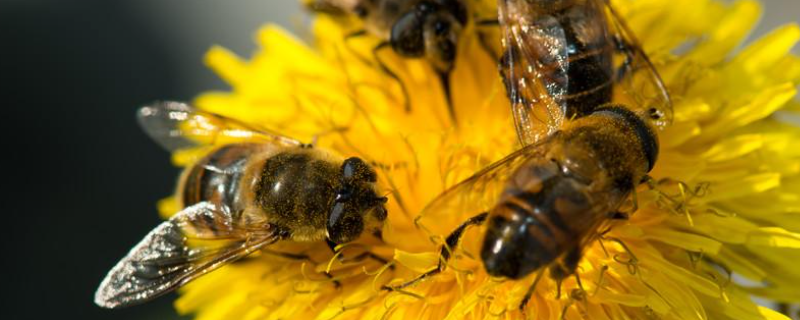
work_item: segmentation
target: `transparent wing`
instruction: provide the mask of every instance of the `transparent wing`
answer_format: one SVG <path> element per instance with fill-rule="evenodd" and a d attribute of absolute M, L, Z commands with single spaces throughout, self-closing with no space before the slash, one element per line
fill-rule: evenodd
<path fill-rule="evenodd" d="M 280 237 L 276 229 L 266 222 L 265 217 L 256 215 L 235 214 L 225 208 L 206 202 L 202 202 L 186 208 L 154 229 L 123 258 L 108 274 L 95 293 L 95 303 L 101 307 L 113 308 L 141 303 L 171 291 L 223 265 L 243 257 L 268 244 L 276 242 Z"/>
<path fill-rule="evenodd" d="M 268 144 L 276 146 L 299 146 L 302 142 L 230 118 L 196 109 L 184 103 L 178 102 L 161 102 L 139 109 L 137 117 L 141 126 L 147 134 L 167 150 L 172 152 L 204 146 L 215 146 L 233 143 L 250 142 Z"/>
<path fill-rule="evenodd" d="M 505 186 L 516 170 L 526 163 L 544 157 L 547 149 L 546 139 L 539 142 L 525 147 L 513 153 L 481 170 L 470 177 L 446 190 L 424 208 L 418 220 L 421 225 L 434 234 L 441 235 L 448 234 L 457 225 L 463 222 L 468 218 L 489 210 L 496 204 Z"/>
<path fill-rule="evenodd" d="M 532 3 L 527 0 L 498 0 L 498 11 L 502 34 L 502 43 L 506 52 L 500 62 L 501 73 L 511 105 L 518 136 L 523 145 L 528 145 L 536 142 L 558 130 L 564 118 L 564 101 L 562 97 L 566 95 L 569 81 L 567 76 L 568 64 L 567 39 L 563 29 L 555 18 L 540 16 Z"/>
<path fill-rule="evenodd" d="M 631 30 L 627 26 L 625 22 L 613 8 L 607 0 L 593 0 L 598 8 L 605 8 L 609 22 L 609 30 L 615 43 L 613 60 L 616 72 L 613 76 L 615 93 L 623 95 L 624 104 L 634 110 L 640 110 L 649 115 L 656 126 L 663 127 L 671 123 L 673 115 L 671 99 L 663 81 Z"/>

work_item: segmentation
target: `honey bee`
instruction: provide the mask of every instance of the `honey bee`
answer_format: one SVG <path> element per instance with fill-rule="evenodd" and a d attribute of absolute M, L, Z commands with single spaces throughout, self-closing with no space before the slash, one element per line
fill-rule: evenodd
<path fill-rule="evenodd" d="M 171 291 L 215 269 L 244 257 L 266 246 L 282 240 L 306 242 L 326 240 L 331 246 L 355 240 L 365 231 L 378 231 L 388 214 L 385 208 L 386 197 L 378 196 L 376 186 L 377 176 L 374 169 L 357 157 L 343 159 L 295 140 L 218 115 L 197 110 L 183 103 L 165 102 L 141 108 L 138 113 L 140 124 L 151 137 L 171 152 L 202 146 L 212 150 L 186 169 L 180 177 L 177 197 L 183 209 L 151 231 L 108 273 L 95 294 L 95 303 L 101 307 L 114 308 L 141 303 Z"/>
<path fill-rule="evenodd" d="M 373 55 L 383 71 L 399 82 L 407 101 L 408 92 L 395 73 L 388 69 L 377 56 L 378 51 L 389 47 L 400 56 L 408 58 L 425 58 L 439 75 L 451 118 L 455 122 L 456 116 L 451 104 L 449 76 L 455 65 L 459 37 L 468 20 L 467 8 L 462 0 L 310 0 L 309 7 L 318 12 L 354 14 L 363 20 L 365 29 L 352 34 L 348 37 L 370 34 L 384 40 L 373 49 Z"/>
<path fill-rule="evenodd" d="M 518 279 L 548 267 L 550 276 L 559 282 L 575 272 L 586 245 L 597 238 L 599 228 L 613 218 L 623 218 L 627 215 L 619 210 L 631 195 L 635 209 L 635 190 L 656 163 L 659 149 L 656 128 L 668 124 L 671 113 L 670 98 L 659 76 L 629 31 L 608 3 L 601 0 L 498 0 L 498 8 L 505 52 L 499 64 L 512 108 L 519 139 L 524 147 L 450 188 L 430 203 L 421 213 L 420 222 L 429 226 L 441 221 L 443 215 L 478 207 L 483 211 L 462 224 L 446 238 L 439 265 L 434 269 L 400 285 L 386 288 L 392 290 L 403 288 L 442 271 L 448 258 L 467 226 L 486 224 L 480 255 L 487 273 L 494 276 Z M 524 308 L 538 280 L 538 276 L 519 308 Z M 612 102 L 616 90 L 628 104 Z"/>

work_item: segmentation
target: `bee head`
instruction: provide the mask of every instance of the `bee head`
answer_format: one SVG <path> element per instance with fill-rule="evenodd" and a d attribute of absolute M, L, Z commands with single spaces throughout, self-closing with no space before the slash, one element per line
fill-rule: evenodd
<path fill-rule="evenodd" d="M 446 73 L 452 70 L 455 60 L 458 40 L 462 27 L 466 22 L 466 9 L 457 1 L 440 0 L 438 1 L 421 1 L 396 21 L 392 28 L 390 36 L 390 42 L 394 51 L 402 56 L 411 57 L 424 57 L 428 59 L 439 73 Z"/>
<path fill-rule="evenodd" d="M 328 238 L 336 244 L 348 242 L 357 239 L 365 229 L 379 229 L 382 223 L 386 219 L 387 213 L 384 205 L 387 201 L 386 197 L 377 196 L 375 186 L 377 175 L 373 168 L 357 157 L 345 159 L 341 168 L 340 186 L 336 194 L 334 203 L 328 218 L 327 229 Z"/>

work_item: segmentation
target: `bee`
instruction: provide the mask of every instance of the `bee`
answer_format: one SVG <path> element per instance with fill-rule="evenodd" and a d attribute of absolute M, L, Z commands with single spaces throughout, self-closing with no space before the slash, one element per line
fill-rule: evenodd
<path fill-rule="evenodd" d="M 534 272 L 540 272 L 519 308 L 523 309 L 544 270 L 549 269 L 550 276 L 558 282 L 575 272 L 586 245 L 597 238 L 600 227 L 613 218 L 624 218 L 628 215 L 620 210 L 630 196 L 635 210 L 635 188 L 656 164 L 659 150 L 657 128 L 668 123 L 671 112 L 670 98 L 659 76 L 631 33 L 607 2 L 600 0 L 498 0 L 498 9 L 505 52 L 500 60 L 500 69 L 511 105 L 519 140 L 524 147 L 487 167 L 442 193 L 423 210 L 419 221 L 429 226 L 443 220 L 442 215 L 464 212 L 470 208 L 479 213 L 456 228 L 445 240 L 439 265 L 434 269 L 410 281 L 385 289 L 394 290 L 406 287 L 442 271 L 446 262 L 467 226 L 486 224 L 480 255 L 487 274 L 518 280 Z M 613 102 L 616 92 L 626 99 L 627 104 Z"/>
<path fill-rule="evenodd" d="M 463 0 L 310 0 L 309 6 L 313 11 L 332 13 L 348 13 L 360 17 L 364 22 L 364 29 L 350 35 L 348 37 L 370 34 L 384 40 L 373 49 L 373 55 L 383 71 L 399 83 L 407 101 L 406 109 L 410 109 L 408 102 L 408 92 L 395 73 L 390 70 L 378 59 L 377 52 L 385 48 L 390 48 L 398 55 L 408 58 L 425 58 L 439 75 L 451 119 L 455 122 L 456 116 L 451 103 L 449 76 L 455 65 L 459 37 L 468 20 L 468 10 Z"/>
<path fill-rule="evenodd" d="M 151 137 L 172 152 L 198 147 L 209 148 L 210 152 L 185 169 L 179 181 L 177 197 L 183 209 L 154 229 L 112 268 L 95 293 L 95 303 L 101 307 L 114 308 L 141 303 L 171 291 L 205 274 L 281 240 L 304 242 L 325 240 L 331 246 L 355 240 L 365 231 L 378 231 L 388 214 L 384 206 L 388 199 L 377 194 L 375 170 L 358 157 L 343 159 L 295 140 L 218 115 L 197 110 L 183 103 L 165 102 L 141 108 L 138 113 L 140 124 Z"/>

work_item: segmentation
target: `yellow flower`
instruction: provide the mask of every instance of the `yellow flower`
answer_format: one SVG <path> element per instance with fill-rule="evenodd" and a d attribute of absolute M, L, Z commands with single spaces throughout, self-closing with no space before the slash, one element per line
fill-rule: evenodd
<path fill-rule="evenodd" d="M 383 233 L 384 243 L 368 237 L 342 248 L 345 257 L 367 249 L 391 260 L 393 268 L 373 260 L 345 263 L 332 258 L 325 244 L 277 244 L 269 250 L 307 253 L 313 261 L 293 260 L 263 252 L 210 273 L 184 287 L 175 305 L 180 313 L 194 313 L 198 319 L 474 319 L 521 318 L 518 305 L 536 275 L 517 281 L 491 279 L 477 258 L 481 228 L 470 228 L 443 273 L 397 293 L 380 290 L 383 284 L 408 280 L 436 266 L 443 235 L 477 212 L 452 212 L 433 225 L 414 225 L 420 210 L 443 190 L 518 148 L 507 101 L 494 61 L 480 46 L 472 28 L 462 36 L 457 66 L 452 76 L 453 102 L 460 121 L 457 129 L 451 126 L 437 76 L 424 61 L 399 59 L 388 50 L 380 56 L 402 79 L 410 93 L 412 112 L 404 111 L 405 98 L 397 83 L 368 62 L 375 39 L 342 40 L 349 30 L 325 17 L 317 18 L 313 26 L 313 45 L 307 45 L 274 26 L 267 26 L 256 34 L 261 48 L 248 62 L 217 46 L 210 51 L 205 60 L 233 89 L 229 92 L 208 92 L 195 99 L 199 108 L 233 117 L 306 141 L 318 137 L 317 147 L 379 162 L 380 184 L 389 195 L 389 218 Z M 613 3 L 634 30 L 669 87 L 674 100 L 675 123 L 660 133 L 661 155 L 651 176 L 665 182 L 654 188 L 638 188 L 639 209 L 629 221 L 617 223 L 607 235 L 589 245 L 578 269 L 584 291 L 580 291 L 573 276 L 561 284 L 563 294 L 558 295 L 558 285 L 547 277 L 541 279 L 527 308 L 529 317 L 540 319 L 786 319 L 783 315 L 750 300 L 755 296 L 781 302 L 800 303 L 800 133 L 800 129 L 780 120 L 800 116 L 800 105 L 792 101 L 800 78 L 800 59 L 787 53 L 800 37 L 800 27 L 789 24 L 737 51 L 761 11 L 756 2 L 745 0 L 728 5 L 712 0 L 618 0 Z M 176 212 L 172 201 L 162 202 L 161 212 Z M 493 0 L 484 0 L 487 15 L 494 15 Z M 176 155 L 175 162 L 185 164 L 181 155 Z"/>

